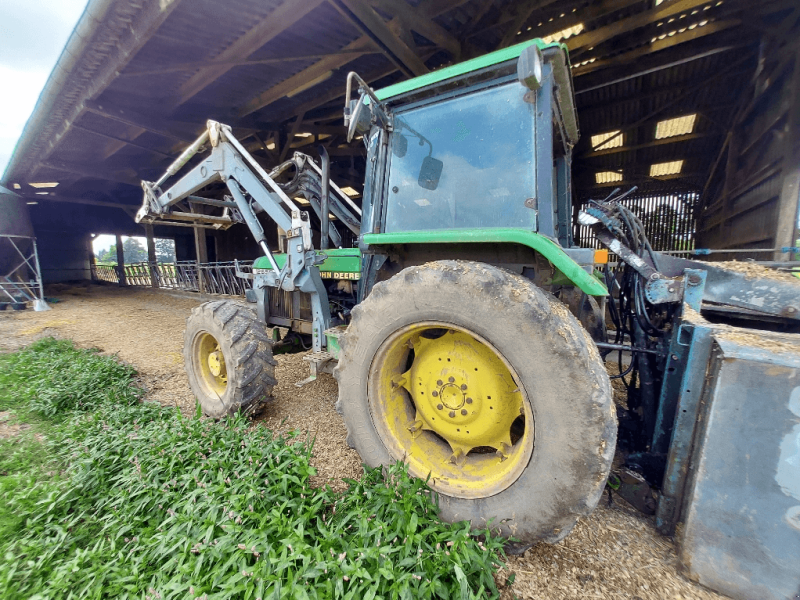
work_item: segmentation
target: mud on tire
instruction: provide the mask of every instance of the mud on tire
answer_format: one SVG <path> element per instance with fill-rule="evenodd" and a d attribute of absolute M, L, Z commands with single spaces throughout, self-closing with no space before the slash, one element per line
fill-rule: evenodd
<path fill-rule="evenodd" d="M 191 389 L 201 406 L 203 413 L 209 417 L 218 418 L 235 413 L 240 410 L 252 415 L 267 401 L 276 382 L 275 371 L 276 362 L 272 355 L 272 343 L 263 324 L 252 310 L 242 303 L 231 301 L 215 301 L 205 303 L 193 309 L 187 321 L 184 337 L 184 362 Z M 224 358 L 226 380 L 224 385 L 203 367 L 205 347 L 215 343 Z"/>
<path fill-rule="evenodd" d="M 579 517 L 589 514 L 602 496 L 616 443 L 616 419 L 609 379 L 594 343 L 565 305 L 521 276 L 486 264 L 463 261 L 440 261 L 407 268 L 387 281 L 376 284 L 368 298 L 353 310 L 353 319 L 342 342 L 342 355 L 334 374 L 339 384 L 338 412 L 343 415 L 348 431 L 348 442 L 369 466 L 385 465 L 405 457 L 392 454 L 393 441 L 385 439 L 386 426 L 375 421 L 382 412 L 368 397 L 383 347 L 403 331 L 422 322 L 440 323 L 483 340 L 507 363 L 524 394 L 524 409 L 532 421 L 532 449 L 513 481 L 497 492 L 497 486 L 483 497 L 449 495 L 439 490 L 441 517 L 447 521 L 471 520 L 473 527 L 485 527 L 489 522 L 504 535 L 517 537 L 526 545 L 539 541 L 556 542 L 568 534 Z"/>

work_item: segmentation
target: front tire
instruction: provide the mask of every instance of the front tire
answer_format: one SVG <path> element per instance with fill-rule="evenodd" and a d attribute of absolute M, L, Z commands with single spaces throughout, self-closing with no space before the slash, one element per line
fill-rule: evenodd
<path fill-rule="evenodd" d="M 348 428 L 348 443 L 357 450 L 366 464 L 376 466 L 404 459 L 414 477 L 429 478 L 430 486 L 439 493 L 441 517 L 447 521 L 471 520 L 473 527 L 491 527 L 528 545 L 540 540 L 555 542 L 567 535 L 579 517 L 590 513 L 601 497 L 612 461 L 616 438 L 616 422 L 609 379 L 593 341 L 563 304 L 525 278 L 486 264 L 462 261 L 441 261 L 410 268 L 375 286 L 367 299 L 354 309 L 335 374 L 339 384 L 338 408 Z"/>
<path fill-rule="evenodd" d="M 188 318 L 184 335 L 184 362 L 191 389 L 201 406 L 204 415 L 215 418 L 231 415 L 240 410 L 253 415 L 269 398 L 276 381 L 274 372 L 276 363 L 272 355 L 272 342 L 267 334 L 266 327 L 246 305 L 232 301 L 213 301 L 195 307 Z"/>

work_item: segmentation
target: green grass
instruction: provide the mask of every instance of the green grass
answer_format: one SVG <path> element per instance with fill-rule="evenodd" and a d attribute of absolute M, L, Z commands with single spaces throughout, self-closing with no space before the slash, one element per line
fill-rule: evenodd
<path fill-rule="evenodd" d="M 343 493 L 309 487 L 311 444 L 297 437 L 281 437 L 238 416 L 223 422 L 183 418 L 178 411 L 140 400 L 140 391 L 132 384 L 133 370 L 112 358 L 75 348 L 68 342 L 45 339 L 15 354 L 0 356 L 0 410 L 10 410 L 33 427 L 22 436 L 0 443 L 0 570 L 1 598 L 356 598 L 478 598 L 498 596 L 492 575 L 500 564 L 501 541 L 485 530 L 479 538 L 471 535 L 467 523 L 447 525 L 437 520 L 435 498 L 424 482 L 410 478 L 401 464 L 386 470 L 369 470 Z M 38 441 L 34 433 L 44 434 L 46 442 Z"/>

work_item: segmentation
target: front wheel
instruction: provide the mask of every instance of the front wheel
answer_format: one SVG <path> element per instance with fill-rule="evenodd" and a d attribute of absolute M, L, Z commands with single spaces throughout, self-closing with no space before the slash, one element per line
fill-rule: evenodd
<path fill-rule="evenodd" d="M 403 459 L 414 476 L 427 479 L 440 496 L 441 517 L 448 521 L 470 520 L 475 527 L 491 526 L 528 544 L 540 540 L 555 542 L 570 532 L 578 517 L 590 513 L 601 496 L 611 464 L 617 434 L 609 378 L 592 340 L 563 304 L 526 279 L 490 265 L 460 261 L 443 261 L 410 268 L 375 286 L 368 298 L 353 311 L 336 374 L 340 391 L 337 407 L 346 419 L 348 441 L 371 467 Z"/>
<path fill-rule="evenodd" d="M 270 397 L 271 391 L 276 382 L 274 370 L 276 363 L 272 355 L 272 343 L 267 334 L 266 327 L 246 305 L 232 301 L 213 301 L 196 307 L 188 318 L 184 335 L 184 363 L 191 388 L 205 415 L 216 418 L 233 414 L 240 410 L 252 414 Z"/>

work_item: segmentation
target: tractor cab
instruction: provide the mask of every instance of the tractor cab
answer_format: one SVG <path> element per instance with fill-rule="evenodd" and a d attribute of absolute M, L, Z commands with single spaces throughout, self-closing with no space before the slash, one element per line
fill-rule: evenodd
<path fill-rule="evenodd" d="M 349 137 L 363 135 L 368 149 L 368 169 L 364 189 L 362 233 L 393 233 L 419 231 L 512 228 L 541 233 L 568 248 L 572 245 L 570 181 L 571 151 L 579 136 L 566 47 L 534 40 L 373 92 L 358 76 L 352 73 L 348 82 L 358 81 L 360 97 L 348 102 L 344 113 Z"/>

